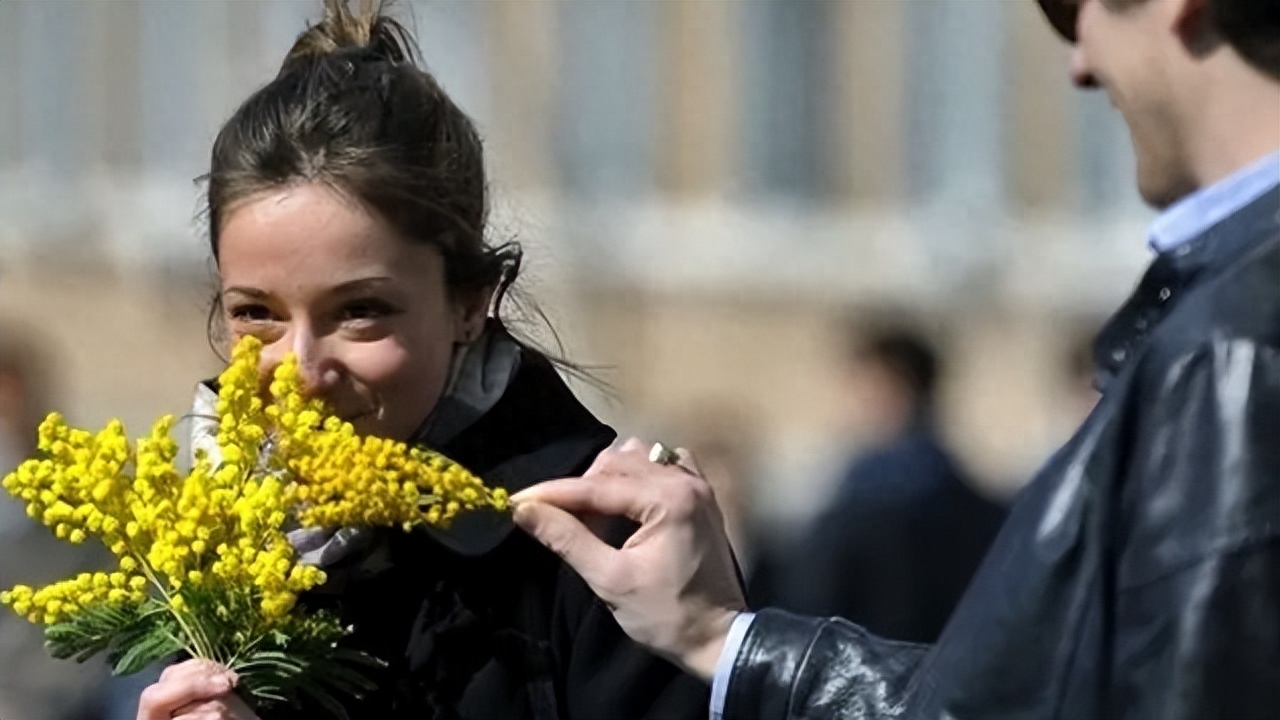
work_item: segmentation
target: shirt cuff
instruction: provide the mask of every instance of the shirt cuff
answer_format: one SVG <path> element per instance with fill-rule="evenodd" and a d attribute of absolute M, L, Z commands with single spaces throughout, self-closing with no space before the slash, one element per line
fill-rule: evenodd
<path fill-rule="evenodd" d="M 728 685 L 736 658 L 747 633 L 755 617 L 753 612 L 740 612 L 732 623 L 716 666 L 711 689 L 710 710 L 710 720 L 723 720 L 723 712 L 727 696 Z"/>

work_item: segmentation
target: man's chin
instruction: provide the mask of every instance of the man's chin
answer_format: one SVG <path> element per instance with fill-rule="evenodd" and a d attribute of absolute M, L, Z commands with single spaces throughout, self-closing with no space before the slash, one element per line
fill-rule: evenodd
<path fill-rule="evenodd" d="M 1184 181 L 1168 175 L 1145 175 L 1139 170 L 1138 185 L 1139 194 L 1148 205 L 1159 211 L 1163 211 L 1196 190 L 1196 185 L 1192 182 Z"/>

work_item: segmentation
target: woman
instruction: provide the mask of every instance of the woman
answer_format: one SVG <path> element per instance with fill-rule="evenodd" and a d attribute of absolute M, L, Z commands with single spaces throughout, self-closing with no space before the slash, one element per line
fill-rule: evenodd
<path fill-rule="evenodd" d="M 215 139 L 208 183 L 209 234 L 221 284 L 216 309 L 232 338 L 251 333 L 264 341 L 265 374 L 288 352 L 297 353 L 309 388 L 361 432 L 427 444 L 512 492 L 544 479 L 582 472 L 615 435 L 577 403 L 546 356 L 513 339 L 496 317 L 502 294 L 518 270 L 518 251 L 485 245 L 486 186 L 481 145 L 474 125 L 411 58 L 412 42 L 403 28 L 374 9 L 357 16 L 340 0 L 326 0 L 326 18 L 300 36 L 275 80 L 248 98 Z M 461 518 L 448 532 L 300 534 L 292 537 L 305 558 L 325 567 L 330 580 L 304 602 L 334 609 L 355 628 L 349 643 L 389 662 L 375 693 L 350 708 L 354 718 L 527 718 L 541 720 L 705 717 L 709 690 L 626 639 L 606 608 L 558 558 L 493 514 Z M 235 675 L 210 662 L 195 660 L 175 665 L 142 694 L 139 720 L 256 717 L 234 694 Z M 267 718 L 319 716 L 305 708 L 283 710 Z"/>

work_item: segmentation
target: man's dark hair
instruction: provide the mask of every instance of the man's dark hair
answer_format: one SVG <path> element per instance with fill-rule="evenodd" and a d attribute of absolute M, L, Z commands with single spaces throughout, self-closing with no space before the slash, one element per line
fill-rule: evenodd
<path fill-rule="evenodd" d="M 1274 79 L 1280 80 L 1280 0 L 1208 0 L 1209 22 L 1211 32 L 1228 44 L 1250 65 Z M 1086 0 L 1038 0 L 1050 23 L 1057 32 L 1072 43 L 1076 42 L 1076 20 L 1080 5 Z M 1112 8 L 1121 8 L 1143 4 L 1148 0 L 1101 0 Z"/>
<path fill-rule="evenodd" d="M 1275 79 L 1280 80 L 1280 0 L 1209 0 L 1211 22 L 1226 42 L 1232 46 L 1246 62 Z"/>
<path fill-rule="evenodd" d="M 939 357 L 930 342 L 917 332 L 904 328 L 882 328 L 860 335 L 853 346 L 852 356 L 855 361 L 874 363 L 884 368 L 901 380 L 903 384 L 913 395 L 917 403 L 930 403 L 934 398 L 939 372 Z"/>

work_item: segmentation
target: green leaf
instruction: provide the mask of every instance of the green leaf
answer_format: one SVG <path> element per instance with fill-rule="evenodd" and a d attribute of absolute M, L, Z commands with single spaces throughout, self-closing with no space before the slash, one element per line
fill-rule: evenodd
<path fill-rule="evenodd" d="M 136 635 L 129 644 L 120 644 L 122 651 L 114 663 L 113 672 L 118 675 L 126 675 L 138 672 L 152 664 L 183 649 L 184 643 L 170 629 L 167 623 L 155 623 L 147 632 Z"/>
<path fill-rule="evenodd" d="M 133 623 L 123 628 L 113 637 L 107 661 L 117 675 L 130 674 L 142 669 L 145 665 L 130 670 L 135 664 L 132 658 L 128 664 L 122 662 L 127 654 L 140 643 L 146 642 L 150 638 L 160 635 L 172 636 L 182 649 L 182 644 L 177 635 L 177 625 L 165 604 L 152 599 L 142 606 Z M 165 656 L 161 655 L 157 660 Z"/>
<path fill-rule="evenodd" d="M 333 656 L 313 665 L 312 673 L 318 684 L 327 684 L 345 694 L 360 697 L 366 692 L 377 690 L 377 685 L 366 675 L 351 666 L 363 666 L 367 669 L 382 669 L 386 664 L 364 653 L 346 649 L 334 651 Z"/>
<path fill-rule="evenodd" d="M 338 643 L 348 632 L 335 615 L 324 611 L 297 613 L 269 626 L 258 611 L 258 596 L 242 588 L 185 586 L 180 593 L 187 606 L 181 624 L 167 603 L 155 597 L 141 604 L 104 606 L 87 609 L 76 617 L 46 628 L 46 637 L 52 655 L 82 660 L 105 651 L 116 675 L 132 674 L 178 651 L 196 646 L 185 633 L 189 630 L 197 636 L 201 650 L 213 653 L 213 659 L 228 662 L 239 675 L 241 696 L 264 717 L 272 706 L 287 704 L 340 720 L 350 720 L 344 704 L 378 688 L 367 673 L 385 667 L 384 663 L 364 653 L 344 648 Z"/>
<path fill-rule="evenodd" d="M 320 686 L 312 684 L 308 684 L 300 688 L 305 695 L 316 702 L 323 707 L 337 720 L 350 720 L 350 717 L 345 708 L 333 695 L 326 691 Z"/>
<path fill-rule="evenodd" d="M 72 619 L 50 625 L 45 630 L 46 647 L 53 657 L 59 659 L 73 658 L 81 663 L 111 646 L 113 639 L 138 620 L 142 613 L 142 605 L 104 603 L 83 609 Z"/>
<path fill-rule="evenodd" d="M 51 655 L 59 659 L 73 658 L 82 662 L 104 651 L 108 651 L 108 661 L 117 675 L 136 673 L 154 662 L 181 650 L 184 644 L 177 635 L 174 621 L 165 606 L 153 600 L 138 604 L 102 604 L 83 609 L 72 619 L 49 626 L 46 630 L 46 644 Z"/>
<path fill-rule="evenodd" d="M 359 699 L 365 693 L 378 687 L 357 668 L 377 668 L 386 665 L 368 655 L 352 650 L 335 648 L 330 640 L 317 641 L 320 635 L 288 638 L 284 650 L 260 650 L 237 662 L 232 668 L 239 674 L 241 690 L 255 710 L 266 708 L 272 704 L 285 702 L 300 708 L 304 701 L 309 701 L 338 720 L 349 720 L 340 697 Z"/>

